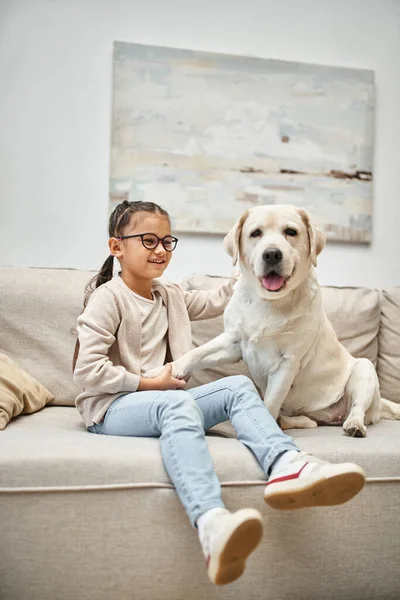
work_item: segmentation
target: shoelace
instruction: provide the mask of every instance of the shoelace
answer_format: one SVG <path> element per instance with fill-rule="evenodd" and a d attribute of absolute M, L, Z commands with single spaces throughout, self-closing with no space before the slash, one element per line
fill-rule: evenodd
<path fill-rule="evenodd" d="M 300 460 L 304 460 L 305 462 L 312 463 L 317 463 L 322 464 L 326 462 L 326 461 L 317 457 L 310 453 L 304 452 L 300 452 L 298 456 L 292 459 L 292 463 L 297 461 Z"/>

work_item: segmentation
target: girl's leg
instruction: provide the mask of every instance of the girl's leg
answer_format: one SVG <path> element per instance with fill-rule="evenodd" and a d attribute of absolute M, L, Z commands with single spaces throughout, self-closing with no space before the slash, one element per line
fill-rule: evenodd
<path fill-rule="evenodd" d="M 316 506 L 329 506 L 347 502 L 361 490 L 365 482 L 365 472 L 355 463 L 345 463 L 333 464 L 299 451 L 292 439 L 282 432 L 259 396 L 251 380 L 243 376 L 233 376 L 190 390 L 202 412 L 206 430 L 229 418 L 237 432 L 239 440 L 252 450 L 269 479 L 264 492 L 265 501 L 272 507 L 282 509 L 291 509 Z"/>
<path fill-rule="evenodd" d="M 212 582 L 221 585 L 235 580 L 242 574 L 247 558 L 260 542 L 262 535 L 262 519 L 260 513 L 254 509 L 242 509 L 232 514 L 224 508 L 219 481 L 213 468 L 212 461 L 205 438 L 203 417 L 191 394 L 183 390 L 137 392 L 118 397 L 108 410 L 102 422 L 89 428 L 92 432 L 110 435 L 148 437 L 159 437 L 162 455 L 165 467 L 193 525 L 199 520 L 199 536 L 203 551 L 207 561 L 208 574 Z"/>
<path fill-rule="evenodd" d="M 251 380 L 247 377 L 238 375 L 224 378 L 196 388 L 189 390 L 201 410 L 204 420 L 204 426 L 206 431 L 215 425 L 230 419 L 238 435 L 238 439 L 254 453 L 265 474 L 269 475 L 273 464 L 279 456 L 288 451 L 300 451 L 291 438 L 284 434 L 265 406 Z"/>
<path fill-rule="evenodd" d="M 221 495 L 220 483 L 214 469 L 205 438 L 202 413 L 188 392 L 181 390 L 149 391 L 137 392 L 124 395 L 115 400 L 108 410 L 102 422 L 92 428 L 98 433 L 110 435 L 142 437 L 159 437 L 162 457 L 167 472 L 171 479 L 193 525 L 196 523 L 197 518 L 211 508 L 224 507 Z"/>

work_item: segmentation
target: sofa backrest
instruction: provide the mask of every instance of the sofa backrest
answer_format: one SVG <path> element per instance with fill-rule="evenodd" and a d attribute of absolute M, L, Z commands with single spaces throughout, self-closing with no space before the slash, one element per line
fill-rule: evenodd
<path fill-rule="evenodd" d="M 55 397 L 53 404 L 73 406 L 78 390 L 72 381 L 72 360 L 76 339 L 72 330 L 82 309 L 85 286 L 93 276 L 94 272 L 77 270 L 12 267 L 0 267 L 0 352 L 7 355 L 52 392 Z M 340 340 L 354 356 L 366 356 L 376 365 L 381 384 L 382 396 L 400 402 L 400 287 L 382 291 L 360 288 L 342 288 L 322 287 L 324 307 Z M 221 317 L 213 320 L 193 322 L 192 329 L 194 347 L 204 343 L 223 331 L 223 321 Z M 248 374 L 246 366 L 243 362 L 196 373 L 191 377 L 190 386 L 198 385 L 219 377 L 239 373 Z M 184 289 L 209 289 L 223 284 L 227 278 L 195 274 L 181 282 Z"/>
<path fill-rule="evenodd" d="M 31 375 L 39 380 L 56 397 L 52 404 L 72 406 L 79 391 L 72 381 L 72 358 L 76 340 L 76 335 L 70 331 L 75 327 L 77 318 L 82 311 L 85 286 L 93 276 L 93 272 L 63 269 L 0 267 L 0 351 L 8 356 Z"/>
<path fill-rule="evenodd" d="M 377 369 L 380 382 L 381 396 L 394 401 L 400 403 L 400 287 L 393 287 L 381 291 L 381 313 L 378 350 L 378 362 Z"/>

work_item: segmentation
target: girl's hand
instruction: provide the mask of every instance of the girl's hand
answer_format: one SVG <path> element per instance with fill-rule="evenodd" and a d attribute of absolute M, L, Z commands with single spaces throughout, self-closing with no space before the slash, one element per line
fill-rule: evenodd
<path fill-rule="evenodd" d="M 155 378 L 159 376 L 163 371 L 165 369 L 165 365 L 159 367 L 157 367 L 145 372 L 143 375 L 144 378 Z"/>
<path fill-rule="evenodd" d="M 162 369 L 161 373 L 154 377 L 148 377 L 146 372 L 146 377 L 141 377 L 139 386 L 137 391 L 152 390 L 175 390 L 184 388 L 186 385 L 186 381 L 182 379 L 178 379 L 172 376 L 172 364 L 166 364 Z M 152 371 L 148 372 L 151 376 Z"/>
<path fill-rule="evenodd" d="M 156 389 L 165 390 L 183 389 L 186 385 L 186 381 L 184 379 L 180 379 L 173 377 L 172 372 L 172 364 L 166 364 L 162 372 L 155 378 L 158 383 L 159 387 Z"/>

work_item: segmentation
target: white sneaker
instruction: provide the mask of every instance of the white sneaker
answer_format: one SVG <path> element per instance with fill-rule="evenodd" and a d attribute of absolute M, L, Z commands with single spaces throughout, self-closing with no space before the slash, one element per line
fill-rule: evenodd
<path fill-rule="evenodd" d="M 336 464 L 324 461 L 304 452 L 300 452 L 288 465 L 281 470 L 271 474 L 264 492 L 264 498 L 268 505 L 277 509 L 294 509 L 310 507 L 338 505 L 348 501 L 361 491 L 365 482 L 365 473 L 361 467 L 353 463 L 342 463 Z"/>
<path fill-rule="evenodd" d="M 261 541 L 263 530 L 262 518 L 260 512 L 254 509 L 242 509 L 232 513 L 225 508 L 215 510 L 213 514 L 205 524 L 203 530 L 199 533 L 200 541 L 207 563 L 209 579 L 215 584 L 222 585 L 232 582 L 241 576 L 245 568 L 245 561 Z"/>

